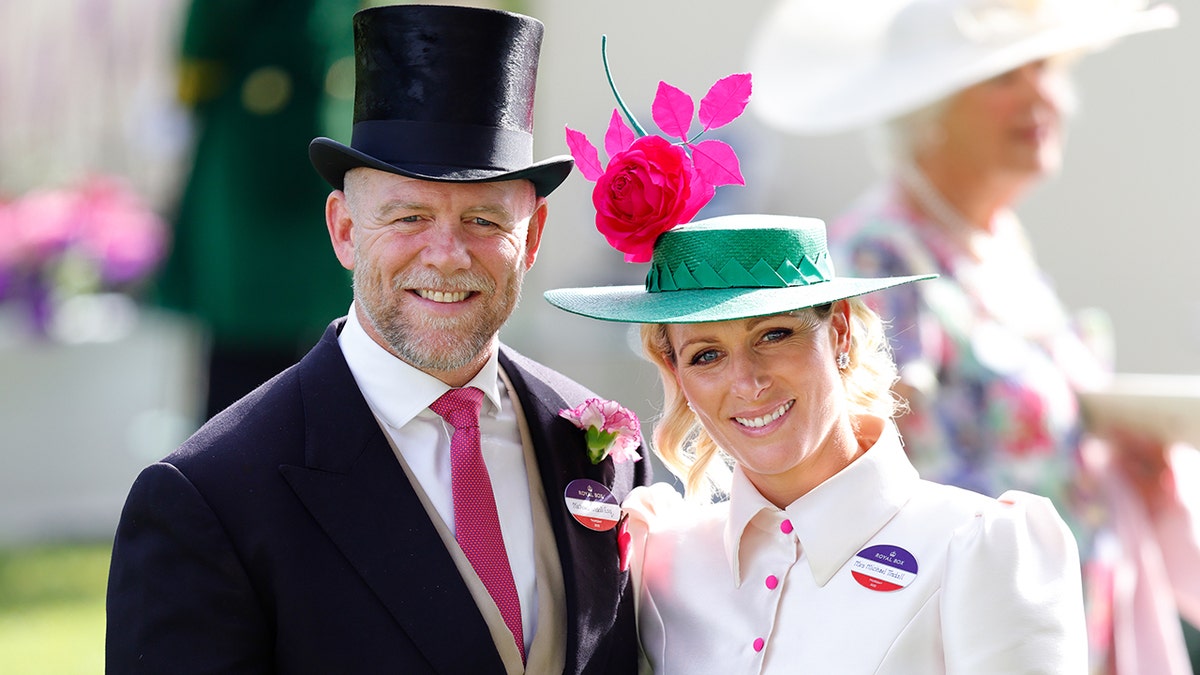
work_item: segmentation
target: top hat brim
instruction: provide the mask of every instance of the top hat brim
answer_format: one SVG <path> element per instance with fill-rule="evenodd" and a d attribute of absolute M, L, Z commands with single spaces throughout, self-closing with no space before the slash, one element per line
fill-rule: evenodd
<path fill-rule="evenodd" d="M 516 170 L 453 166 L 423 165 L 399 165 L 387 162 L 328 138 L 318 137 L 311 142 L 309 148 L 309 158 L 316 171 L 334 188 L 340 190 L 344 188 L 344 178 L 347 171 L 354 168 L 371 168 L 412 178 L 438 182 L 456 182 L 469 183 L 494 182 L 525 179 L 533 183 L 537 196 L 545 197 L 565 181 L 574 166 L 573 158 L 565 155 L 555 156 Z"/>

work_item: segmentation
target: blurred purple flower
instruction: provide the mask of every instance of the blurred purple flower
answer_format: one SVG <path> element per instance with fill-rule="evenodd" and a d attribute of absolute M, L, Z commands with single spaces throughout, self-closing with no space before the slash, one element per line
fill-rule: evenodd
<path fill-rule="evenodd" d="M 15 300 L 25 304 L 36 332 L 45 334 L 56 296 L 103 291 L 125 291 L 152 272 L 165 253 L 167 242 L 167 227 L 160 217 L 125 182 L 110 176 L 93 176 L 67 188 L 33 190 L 9 202 L 0 202 L 0 300 Z M 63 270 L 68 264 L 76 266 L 74 275 L 64 275 Z M 86 270 L 81 275 L 78 266 Z"/>
<path fill-rule="evenodd" d="M 82 249 L 98 265 L 102 283 L 118 285 L 136 281 L 151 271 L 163 255 L 166 244 L 166 229 L 161 219 L 141 201 L 139 197 L 123 183 L 109 177 L 91 178 L 81 186 L 78 192 L 78 242 Z"/>
<path fill-rule="evenodd" d="M 77 237 L 78 223 L 78 197 L 73 191 L 58 189 L 39 189 L 27 193 L 12 203 L 10 216 L 15 237 L 14 243 L 16 251 L 15 268 L 32 270 L 51 263 L 58 256 L 68 249 Z"/>

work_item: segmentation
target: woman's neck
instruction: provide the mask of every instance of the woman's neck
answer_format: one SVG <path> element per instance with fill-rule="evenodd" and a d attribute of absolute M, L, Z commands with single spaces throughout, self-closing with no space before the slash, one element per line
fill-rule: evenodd
<path fill-rule="evenodd" d="M 895 174 L 908 207 L 932 224 L 953 247 L 972 260 L 982 262 L 992 257 L 995 252 L 1004 248 L 999 225 L 1027 183 L 986 176 L 966 170 L 957 172 L 937 169 L 937 164 L 914 163 L 899 166 Z"/>
<path fill-rule="evenodd" d="M 871 447 L 878 438 L 882 425 L 876 426 L 868 425 L 865 438 L 860 432 L 860 418 L 847 416 L 833 427 L 822 448 L 803 463 L 789 471 L 774 475 L 757 474 L 743 466 L 743 470 L 762 496 L 779 508 L 784 509 L 847 467 Z"/>
<path fill-rule="evenodd" d="M 919 158 L 900 169 L 899 176 L 911 206 L 942 227 L 949 229 L 992 233 L 997 215 L 1009 209 L 1026 187 L 1027 182 L 974 170 L 970 167 L 955 166 L 929 158 Z"/>

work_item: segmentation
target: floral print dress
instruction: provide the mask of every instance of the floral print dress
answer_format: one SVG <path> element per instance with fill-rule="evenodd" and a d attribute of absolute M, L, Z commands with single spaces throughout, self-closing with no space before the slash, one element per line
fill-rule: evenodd
<path fill-rule="evenodd" d="M 840 275 L 865 277 L 937 273 L 938 279 L 894 288 L 865 298 L 889 324 L 889 336 L 910 410 L 897 418 L 907 452 L 923 478 L 996 496 L 1011 488 L 1049 497 L 1075 532 L 1085 564 L 1085 581 L 1109 577 L 1106 551 L 1111 549 L 1103 524 L 1109 520 L 1081 473 L 1080 450 L 1084 437 L 1076 388 L 1103 381 L 1108 368 L 1090 346 L 1099 340 L 1085 341 L 1035 262 L 1018 222 L 1010 213 L 997 216 L 991 237 L 977 237 L 953 231 L 916 214 L 902 199 L 898 187 L 889 185 L 868 195 L 830 227 L 831 251 Z M 1093 663 L 1104 662 L 1111 645 L 1107 625 L 1112 603 L 1103 583 L 1093 583 L 1088 593 Z"/>

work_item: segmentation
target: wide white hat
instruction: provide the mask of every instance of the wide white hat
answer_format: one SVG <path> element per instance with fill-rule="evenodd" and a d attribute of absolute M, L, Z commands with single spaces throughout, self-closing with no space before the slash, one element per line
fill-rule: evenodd
<path fill-rule="evenodd" d="M 957 91 L 1030 62 L 1062 54 L 1100 49 L 1127 35 L 1175 26 L 1179 15 L 1169 4 L 1148 8 L 1145 0 L 781 0 L 767 15 L 751 41 L 748 66 L 755 76 L 755 91 L 750 106 L 769 126 L 800 134 L 832 133 L 874 124 L 911 112 Z"/>

